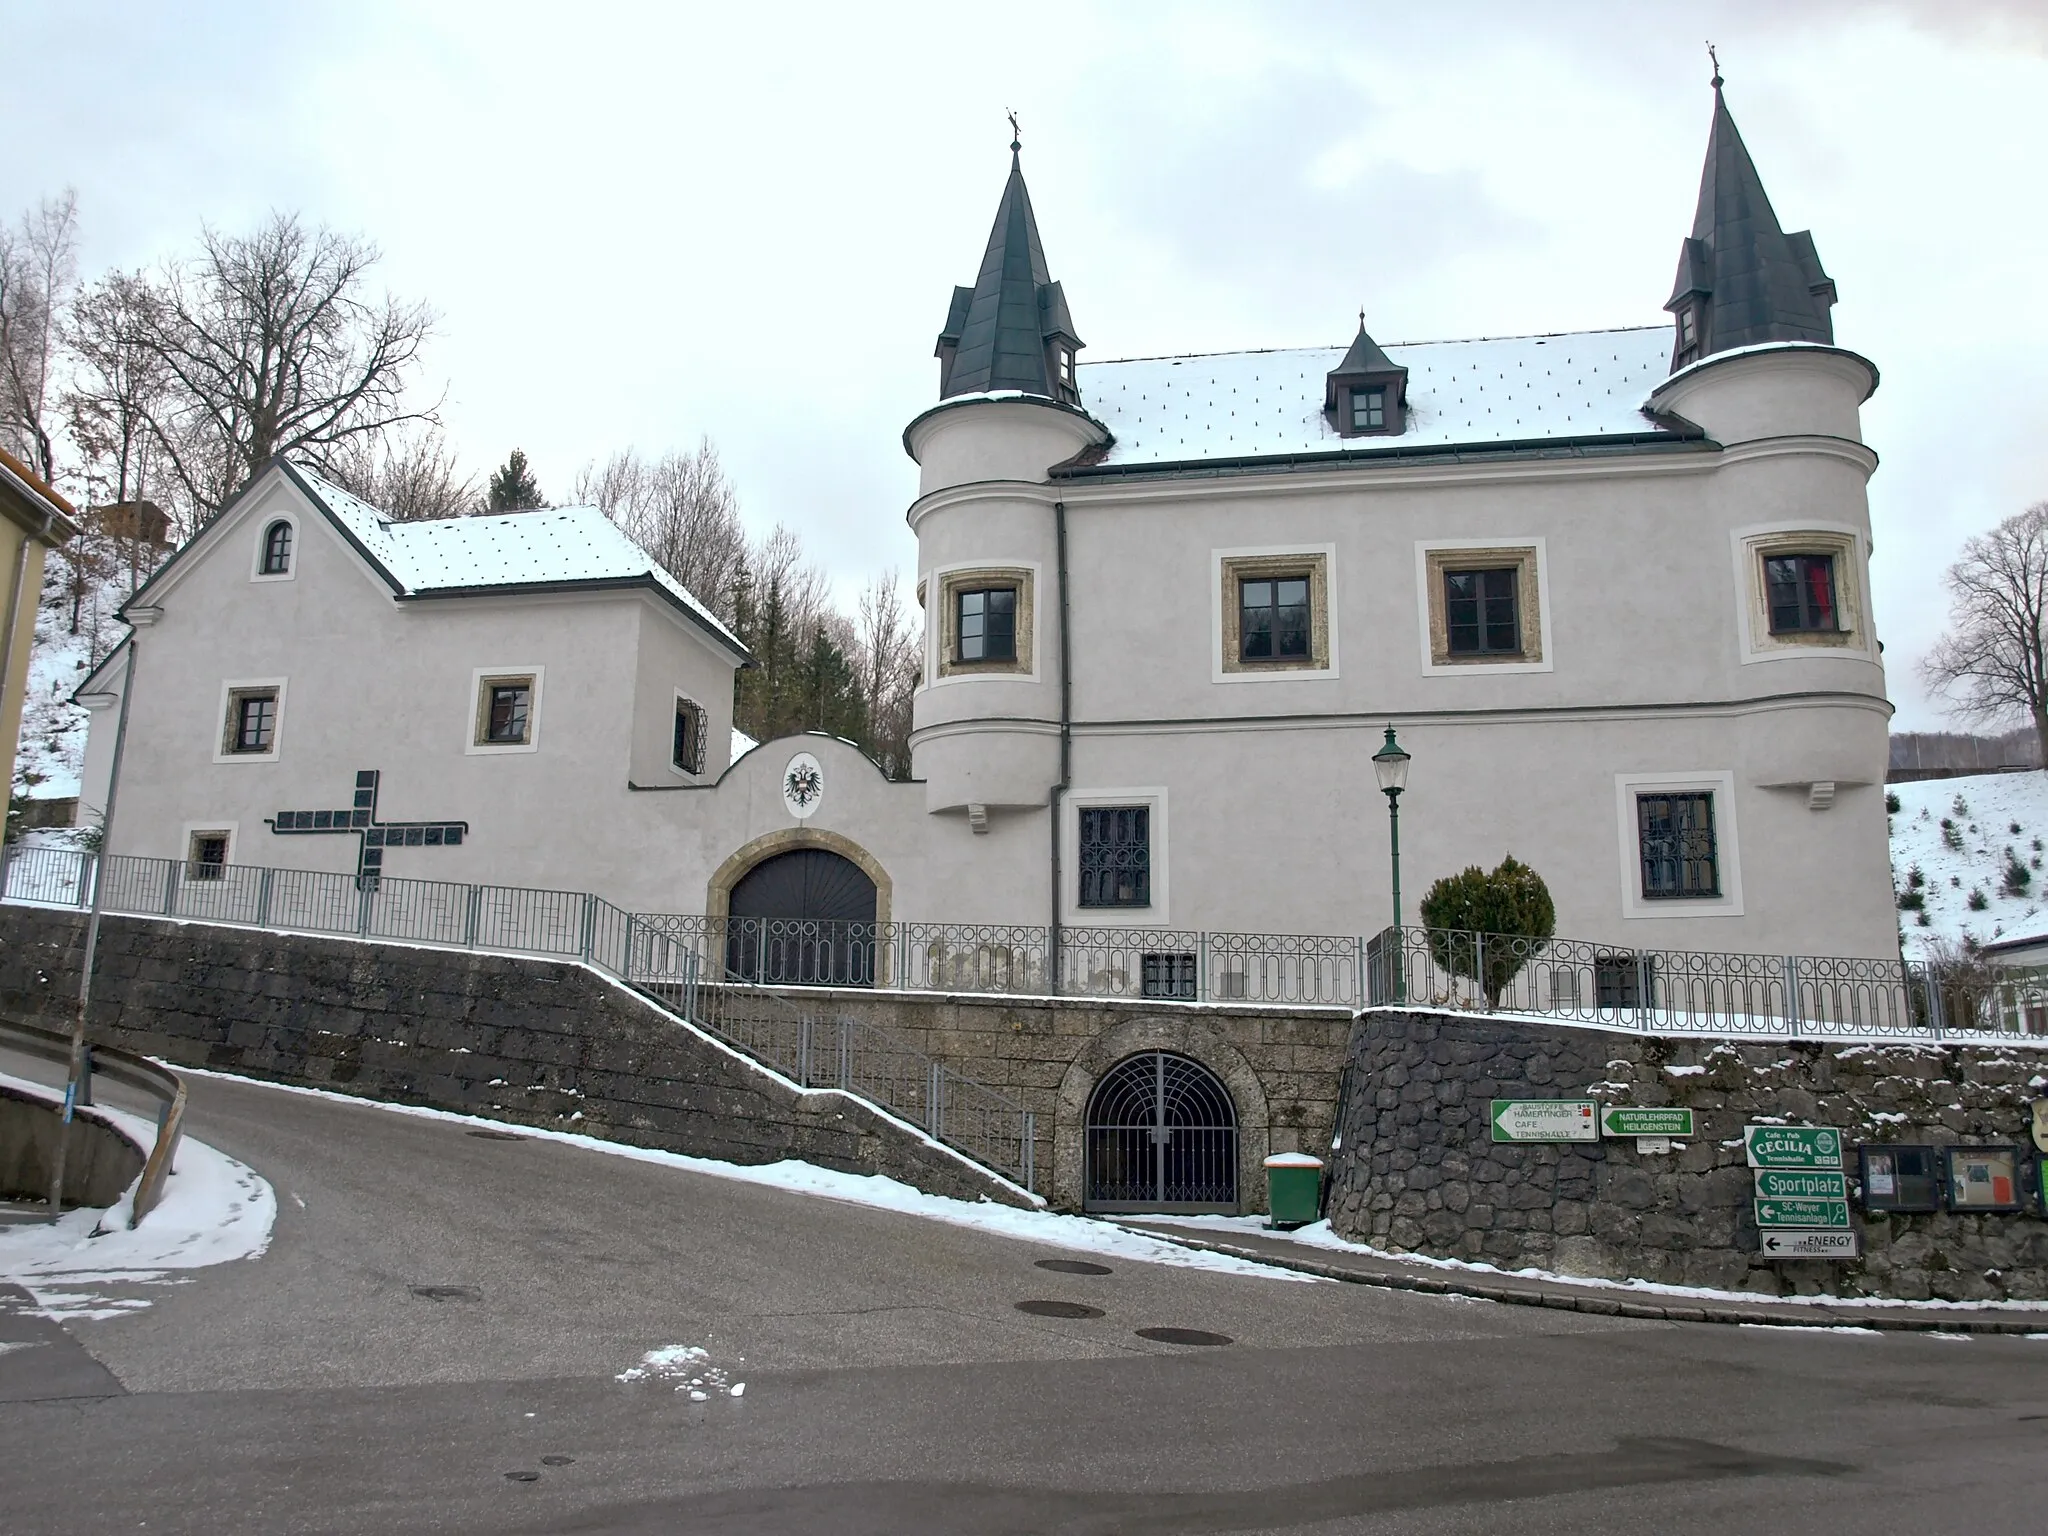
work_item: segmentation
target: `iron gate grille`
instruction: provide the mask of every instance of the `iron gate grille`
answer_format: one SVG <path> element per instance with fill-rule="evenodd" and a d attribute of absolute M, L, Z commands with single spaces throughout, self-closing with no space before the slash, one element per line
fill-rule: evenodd
<path fill-rule="evenodd" d="M 1106 1075 L 1091 1098 L 1085 1130 L 1087 1164 L 1085 1207 L 1095 1211 L 1127 1211 L 1168 1209 L 1236 1212 L 1238 1135 L 1233 1104 L 1226 1088 L 1208 1069 L 1186 1057 L 1154 1051 L 1124 1061 Z"/>

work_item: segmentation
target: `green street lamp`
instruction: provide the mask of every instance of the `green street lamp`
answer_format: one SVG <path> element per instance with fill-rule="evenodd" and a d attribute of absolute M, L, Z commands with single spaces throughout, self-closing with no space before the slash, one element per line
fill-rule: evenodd
<path fill-rule="evenodd" d="M 1372 758 L 1379 786 L 1389 801 L 1392 886 L 1393 926 L 1398 929 L 1402 924 L 1398 830 L 1398 799 L 1405 787 L 1410 755 L 1398 745 L 1393 726 L 1387 725 L 1383 747 Z"/>

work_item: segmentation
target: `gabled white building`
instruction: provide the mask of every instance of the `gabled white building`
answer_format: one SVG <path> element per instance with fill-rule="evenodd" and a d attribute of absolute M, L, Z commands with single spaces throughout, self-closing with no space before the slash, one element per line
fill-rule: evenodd
<path fill-rule="evenodd" d="M 1889 707 L 1869 596 L 1868 449 L 1858 423 L 1877 370 L 1831 340 L 1832 287 L 1807 236 L 1782 232 L 1718 92 L 1697 224 L 1683 243 L 1670 327 L 1381 347 L 1364 330 L 1346 347 L 1088 363 L 1014 163 L 976 284 L 957 290 L 939 344 L 942 398 L 904 433 L 922 480 L 910 512 L 928 640 L 909 783 L 890 783 L 845 743 L 811 736 L 726 757 L 737 640 L 592 510 L 393 525 L 301 468 L 273 465 L 128 605 L 139 636 L 80 691 L 96 711 L 85 799 L 101 804 L 124 669 L 136 663 L 114 852 L 593 891 L 636 911 L 1158 930 L 1164 976 L 1194 931 L 1367 935 L 1390 920 L 1388 818 L 1369 761 L 1391 725 L 1413 758 L 1401 829 L 1408 916 L 1431 879 L 1512 852 L 1547 878 L 1563 933 L 1622 946 L 1880 957 L 1896 952 L 1882 792 Z"/>

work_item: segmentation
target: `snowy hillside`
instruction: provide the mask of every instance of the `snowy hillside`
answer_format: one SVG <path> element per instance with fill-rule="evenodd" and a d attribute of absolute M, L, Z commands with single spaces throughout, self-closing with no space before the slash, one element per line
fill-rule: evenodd
<path fill-rule="evenodd" d="M 38 609 L 13 792 L 31 799 L 77 797 L 85 747 L 88 712 L 68 700 L 91 669 L 127 630 L 112 616 L 128 592 L 129 576 L 125 573 L 106 581 L 92 581 L 78 606 L 77 632 L 72 630 L 72 607 L 62 560 L 52 559 Z"/>
<path fill-rule="evenodd" d="M 2048 854 L 2048 773 L 2033 771 L 1923 781 L 1889 786 L 1900 807 L 1890 818 L 1894 884 L 1902 903 L 1900 917 L 1907 956 L 1915 957 L 1930 939 L 1995 941 L 2048 933 Z"/>

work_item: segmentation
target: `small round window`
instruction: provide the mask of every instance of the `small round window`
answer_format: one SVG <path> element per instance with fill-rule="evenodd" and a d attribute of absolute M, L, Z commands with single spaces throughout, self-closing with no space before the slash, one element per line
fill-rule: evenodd
<path fill-rule="evenodd" d="M 280 520 L 269 525 L 264 534 L 260 572 L 264 575 L 287 575 L 291 568 L 293 529 L 289 522 Z"/>

